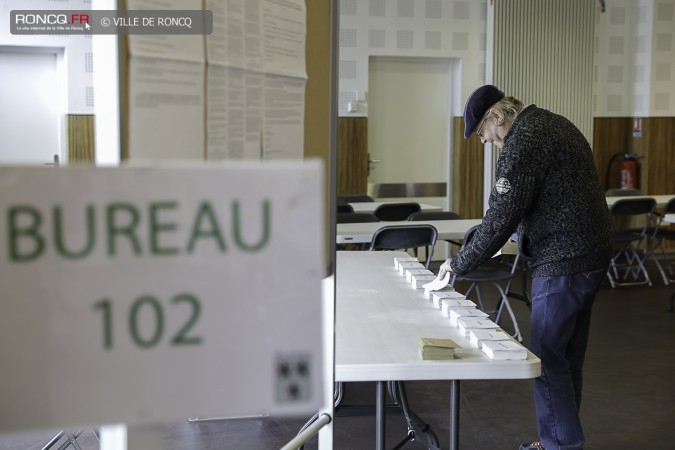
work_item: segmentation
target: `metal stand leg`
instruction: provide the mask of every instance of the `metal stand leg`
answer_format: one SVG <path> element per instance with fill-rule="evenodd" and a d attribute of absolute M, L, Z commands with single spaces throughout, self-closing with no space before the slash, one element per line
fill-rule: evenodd
<path fill-rule="evenodd" d="M 451 380 L 450 405 L 450 450 L 459 450 L 459 408 L 460 386 L 460 380 Z"/>

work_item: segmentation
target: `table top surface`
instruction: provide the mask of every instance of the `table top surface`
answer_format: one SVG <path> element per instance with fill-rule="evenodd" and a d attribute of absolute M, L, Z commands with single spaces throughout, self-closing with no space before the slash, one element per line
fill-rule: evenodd
<path fill-rule="evenodd" d="M 338 244 L 353 243 L 367 243 L 371 242 L 374 232 L 381 227 L 391 225 L 402 225 L 431 224 L 437 229 L 438 235 L 438 240 L 462 240 L 467 231 L 473 226 L 481 223 L 482 219 L 458 219 L 456 220 L 407 221 L 388 221 L 361 223 L 347 223 L 337 224 L 336 233 L 336 241 Z"/>
<path fill-rule="evenodd" d="M 379 206 L 383 204 L 400 203 L 407 203 L 408 201 L 400 200 L 402 201 L 386 201 L 364 202 L 357 202 L 349 203 L 353 208 L 355 212 L 368 212 L 372 213 Z M 443 208 L 440 206 L 417 202 L 420 206 L 422 211 L 442 211 Z"/>
<path fill-rule="evenodd" d="M 529 351 L 527 360 L 492 360 L 486 356 L 463 335 L 457 327 L 451 326 L 449 320 L 433 302 L 425 297 L 422 289 L 414 289 L 394 267 L 394 256 L 409 256 L 403 252 L 382 251 L 378 252 L 359 251 L 351 252 L 336 252 L 336 330 L 335 381 L 435 380 L 490 379 L 521 379 L 538 377 L 540 373 L 540 360 Z M 460 347 L 455 350 L 455 359 L 442 361 L 422 360 L 417 346 L 421 337 L 450 338 Z"/>

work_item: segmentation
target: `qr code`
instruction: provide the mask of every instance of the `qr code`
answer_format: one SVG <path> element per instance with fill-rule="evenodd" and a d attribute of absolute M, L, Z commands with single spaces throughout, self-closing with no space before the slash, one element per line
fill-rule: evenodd
<path fill-rule="evenodd" d="M 276 356 L 276 394 L 278 403 L 288 403 L 306 401 L 311 398 L 311 357 L 306 354 L 289 354 Z"/>

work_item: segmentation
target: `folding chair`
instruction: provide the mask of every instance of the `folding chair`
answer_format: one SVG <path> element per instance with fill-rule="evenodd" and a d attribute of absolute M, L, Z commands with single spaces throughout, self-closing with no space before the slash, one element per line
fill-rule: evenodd
<path fill-rule="evenodd" d="M 461 281 L 469 282 L 469 286 L 464 293 L 467 297 L 475 288 L 480 309 L 489 314 L 496 313 L 495 323 L 499 323 L 504 307 L 506 309 L 513 323 L 513 332 L 512 336 L 522 342 L 522 337 L 517 320 L 510 304 L 507 293 L 510 288 L 517 267 L 518 261 L 516 260 L 512 266 L 485 264 L 470 272 L 462 275 L 455 274 L 451 280 L 451 285 L 454 286 L 456 282 Z M 486 310 L 484 305 L 480 287 L 487 284 L 493 286 L 497 289 L 501 297 L 495 310 Z M 465 234 L 462 246 L 462 250 L 470 243 L 476 231 L 480 225 L 476 225 L 468 230 Z"/>
<path fill-rule="evenodd" d="M 675 229 L 666 227 L 664 223 L 664 219 L 667 214 L 675 214 L 675 197 L 668 202 L 660 212 L 658 221 L 652 230 L 648 231 L 648 254 L 647 258 L 653 260 L 659 271 L 665 286 L 671 282 L 675 282 L 673 268 L 663 246 L 664 241 L 675 241 Z M 664 268 L 659 260 L 656 256 L 656 251 L 660 251 L 661 260 L 663 261 L 668 272 L 666 275 Z"/>
<path fill-rule="evenodd" d="M 410 214 L 408 217 L 407 221 L 420 221 L 443 220 L 460 220 L 461 216 L 457 213 L 452 211 L 420 211 Z M 444 240 L 447 242 L 455 245 L 461 248 L 461 241 L 449 240 Z"/>
<path fill-rule="evenodd" d="M 413 213 L 421 211 L 421 206 L 415 202 L 405 202 L 401 203 L 384 203 L 376 207 L 373 213 L 382 221 L 400 221 L 407 220 L 409 216 Z"/>
<path fill-rule="evenodd" d="M 427 251 L 425 266 L 428 270 L 433 254 L 433 249 L 437 239 L 437 231 L 434 226 L 427 224 L 418 224 L 416 225 L 392 225 L 384 226 L 375 231 L 371 241 L 370 250 L 383 250 L 416 249 L 420 247 L 427 247 L 431 250 Z"/>
<path fill-rule="evenodd" d="M 649 253 L 647 249 L 642 248 L 643 241 L 647 241 L 647 232 L 653 225 L 653 216 L 656 205 L 656 201 L 652 198 L 644 197 L 640 198 L 629 198 L 617 200 L 610 208 L 610 214 L 612 226 L 615 254 L 611 260 L 609 269 L 607 273 L 612 288 L 619 286 L 647 284 L 651 287 L 652 283 L 644 264 L 645 260 Z"/>

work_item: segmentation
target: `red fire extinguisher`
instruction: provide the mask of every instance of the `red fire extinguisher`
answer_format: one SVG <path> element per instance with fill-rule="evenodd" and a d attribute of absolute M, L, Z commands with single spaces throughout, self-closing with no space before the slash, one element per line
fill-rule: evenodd
<path fill-rule="evenodd" d="M 623 159 L 620 164 L 620 172 L 621 176 L 620 185 L 621 189 L 637 189 L 638 163 L 637 159 L 637 155 L 633 153 L 626 153 Z"/>

